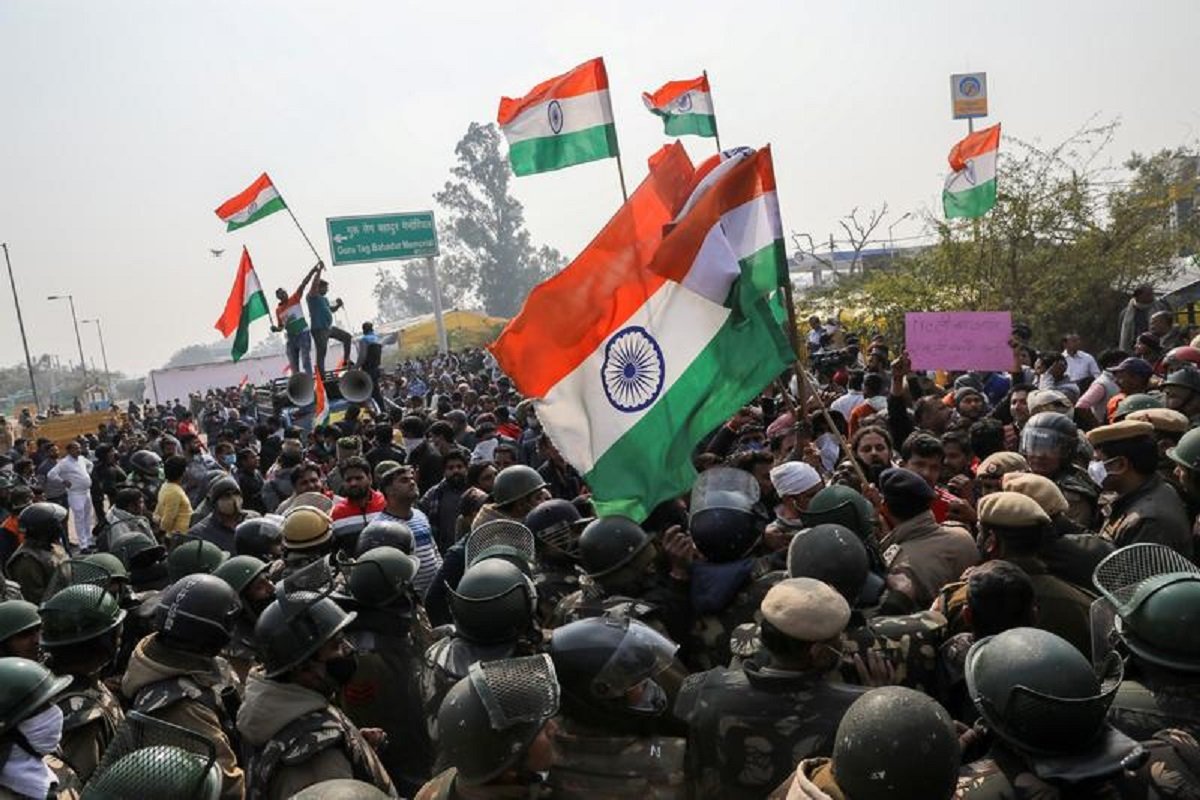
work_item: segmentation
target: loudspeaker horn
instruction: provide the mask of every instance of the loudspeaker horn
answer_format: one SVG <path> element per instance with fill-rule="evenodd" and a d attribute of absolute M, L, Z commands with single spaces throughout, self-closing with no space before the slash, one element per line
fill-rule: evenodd
<path fill-rule="evenodd" d="M 374 390 L 374 383 L 372 379 L 363 369 L 349 369 L 339 378 L 338 387 L 343 398 L 350 402 L 363 402 L 370 398 Z"/>
<path fill-rule="evenodd" d="M 312 404 L 315 399 L 315 390 L 313 377 L 309 373 L 298 372 L 291 375 L 288 380 L 286 393 L 289 401 L 296 406 L 303 407 Z"/>

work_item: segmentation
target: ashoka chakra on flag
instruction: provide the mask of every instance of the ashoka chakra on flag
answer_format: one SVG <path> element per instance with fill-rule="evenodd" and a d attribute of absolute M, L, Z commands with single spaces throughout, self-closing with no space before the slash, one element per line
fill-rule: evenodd
<path fill-rule="evenodd" d="M 663 354 L 658 342 L 641 326 L 630 326 L 616 333 L 609 341 L 605 349 L 605 357 L 601 367 L 604 390 L 609 401 L 617 410 L 629 413 L 640 411 L 648 407 L 660 394 L 665 378 L 665 367 Z"/>

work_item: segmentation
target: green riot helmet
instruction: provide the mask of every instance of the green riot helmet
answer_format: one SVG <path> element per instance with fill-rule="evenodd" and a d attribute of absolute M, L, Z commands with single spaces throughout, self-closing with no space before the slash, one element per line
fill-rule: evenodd
<path fill-rule="evenodd" d="M 439 750 L 438 770 L 455 767 L 458 781 L 470 786 L 484 784 L 510 769 L 520 770 L 528 750 L 548 720 L 558 712 L 559 688 L 553 664 L 549 656 L 542 654 L 525 657 L 471 664 L 469 674 L 449 690 L 438 712 Z"/>
<path fill-rule="evenodd" d="M 367 524 L 359 535 L 356 545 L 356 555 L 360 556 L 373 549 L 380 547 L 393 547 L 411 556 L 415 550 L 415 537 L 408 525 L 398 520 L 390 519 L 376 519 Z"/>
<path fill-rule="evenodd" d="M 868 555 L 865 547 L 852 530 L 840 524 L 823 523 L 797 532 L 790 541 L 787 558 L 787 570 L 791 578 L 808 577 L 827 583 L 839 592 L 853 608 L 860 596 L 869 571 Z"/>
<path fill-rule="evenodd" d="M 109 573 L 111 580 L 128 583 L 130 577 L 127 567 L 118 556 L 110 552 L 98 552 L 84 556 L 83 560 L 101 567 Z"/>
<path fill-rule="evenodd" d="M 969 696 L 988 727 L 1009 744 L 1021 750 L 1037 754 L 1054 754 L 1075 752 L 1086 749 L 1105 731 L 1105 718 L 1122 678 L 1121 660 L 1116 653 L 1109 653 L 1099 675 L 1081 652 L 1063 638 L 1042 629 L 1021 627 L 978 640 L 967 653 L 965 675 Z"/>
<path fill-rule="evenodd" d="M 496 475 L 492 493 L 493 502 L 498 506 L 503 507 L 522 499 L 545 487 L 545 481 L 539 473 L 529 466 L 516 464 L 505 468 Z"/>
<path fill-rule="evenodd" d="M 529 575 L 536 555 L 533 535 L 529 528 L 519 522 L 506 519 L 495 519 L 480 525 L 469 533 L 466 543 L 466 564 L 468 568 L 485 559 L 498 557 L 509 561 Z"/>
<path fill-rule="evenodd" d="M 1189 365 L 1169 373 L 1162 385 L 1164 387 L 1176 386 L 1189 390 L 1194 393 L 1200 394 L 1200 370 L 1194 365 Z"/>
<path fill-rule="evenodd" d="M 43 622 L 41 637 L 42 645 L 48 649 L 87 642 L 116 631 L 124 620 L 126 612 L 121 608 L 117 600 L 103 587 L 85 583 L 68 586 L 55 593 L 41 605 L 40 612 Z"/>
<path fill-rule="evenodd" d="M 593 520 L 583 518 L 574 504 L 564 499 L 555 498 L 540 504 L 526 516 L 525 524 L 532 532 L 539 546 L 561 554 L 574 561 L 578 560 L 578 541 L 580 530 Z"/>
<path fill-rule="evenodd" d="M 1178 443 L 1167 451 L 1167 455 L 1172 461 L 1188 470 L 1195 472 L 1200 472 L 1200 428 L 1194 428 L 1183 434 Z"/>
<path fill-rule="evenodd" d="M 132 454 L 130 458 L 130 463 L 132 467 L 136 472 L 144 477 L 152 479 L 161 479 L 162 461 L 161 457 L 149 450 L 139 450 Z"/>
<path fill-rule="evenodd" d="M 1128 395 L 1118 403 L 1111 421 L 1118 422 L 1125 419 L 1131 412 L 1164 407 L 1163 401 L 1160 396 L 1141 393 Z"/>
<path fill-rule="evenodd" d="M 244 520 L 236 526 L 234 543 L 235 555 L 248 555 L 267 561 L 275 559 L 282 552 L 283 530 L 283 517 L 274 514 Z"/>
<path fill-rule="evenodd" d="M 531 581 L 522 571 L 507 560 L 489 557 L 466 570 L 456 589 L 449 589 L 449 604 L 458 634 L 471 641 L 486 644 L 510 642 L 533 628 L 536 605 L 536 591 Z"/>
<path fill-rule="evenodd" d="M 842 525 L 851 530 L 862 540 L 866 540 L 874 535 L 876 523 L 876 513 L 872 504 L 862 494 L 847 486 L 836 484 L 820 490 L 811 500 L 807 509 L 801 512 L 801 519 L 804 525 L 812 527 L 825 523 L 832 523 Z"/>
<path fill-rule="evenodd" d="M 28 632 L 41 626 L 42 622 L 37 606 L 27 601 L 14 599 L 0 602 L 0 643 L 20 634 Z"/>
<path fill-rule="evenodd" d="M 1060 466 L 1066 465 L 1075 455 L 1079 443 L 1078 429 L 1073 420 L 1065 415 L 1055 412 L 1041 412 L 1030 417 L 1022 429 L 1019 446 L 1019 453 L 1027 458 L 1032 455 L 1051 454 L 1058 455 L 1060 459 Z"/>
<path fill-rule="evenodd" d="M 1093 583 L 1116 611 L 1115 628 L 1121 640 L 1136 658 L 1166 669 L 1190 673 L 1200 673 L 1200 568 L 1169 547 L 1155 544 L 1134 544 L 1115 551 L 1098 564 L 1093 575 Z"/>
<path fill-rule="evenodd" d="M 276 599 L 260 614 L 255 626 L 254 637 L 260 648 L 266 677 L 275 678 L 301 665 L 310 658 L 326 643 L 348 626 L 358 616 L 353 612 L 347 613 L 324 593 L 306 590 L 288 591 L 286 584 L 277 589 Z"/>
<path fill-rule="evenodd" d="M 132 710 L 127 715 L 85 787 L 80 798 L 87 800 L 127 800 L 131 798 L 172 798 L 176 800 L 217 800 L 221 796 L 222 776 L 214 744 L 203 736 L 188 729 L 153 718 Z"/>
<path fill-rule="evenodd" d="M 131 575 L 149 569 L 162 562 L 166 554 L 165 548 L 151 537 L 139 532 L 131 531 L 116 538 L 110 542 L 109 551 L 119 558 Z"/>
<path fill-rule="evenodd" d="M 311 785 L 292 796 L 291 800 L 388 800 L 389 795 L 371 784 L 351 779 L 330 779 Z"/>
<path fill-rule="evenodd" d="M 637 523 L 627 517 L 611 516 L 594 519 L 583 531 L 579 540 L 579 553 L 581 565 L 588 577 L 601 578 L 615 572 L 633 561 L 650 546 L 652 539 Z"/>
<path fill-rule="evenodd" d="M 667 694 L 654 679 L 671 666 L 679 646 L 644 623 L 625 617 L 602 616 L 578 620 L 556 628 L 546 650 L 553 661 L 563 696 L 564 713 L 577 721 L 596 724 L 610 732 L 636 732 L 645 722 L 661 716 L 667 709 Z M 642 690 L 637 705 L 631 705 L 626 701 L 627 693 L 640 686 Z"/>
<path fill-rule="evenodd" d="M 241 605 L 237 595 L 228 583 L 213 575 L 191 574 L 177 581 L 162 592 L 155 613 L 155 629 L 163 642 L 180 649 L 205 655 L 215 655 L 229 643 Z"/>
<path fill-rule="evenodd" d="M 48 598 L 65 588 L 70 586 L 85 584 L 107 589 L 113 578 L 113 574 L 102 564 L 82 558 L 72 558 L 57 565 L 49 578 L 44 596 Z"/>
<path fill-rule="evenodd" d="M 0 661 L 0 735 L 6 734 L 70 685 L 72 678 L 55 676 L 47 668 L 36 662 L 17 657 L 2 657 Z"/>
<path fill-rule="evenodd" d="M 412 587 L 412 582 L 420 568 L 420 560 L 393 547 L 383 546 L 368 551 L 353 562 L 347 583 L 350 592 L 355 600 L 365 606 L 376 608 L 384 608 L 407 596 Z"/>
<path fill-rule="evenodd" d="M 21 531 L 28 537 L 39 542 L 46 543 L 57 542 L 65 531 L 64 525 L 67 515 L 67 510 L 57 504 L 46 502 L 38 502 L 31 504 L 23 509 L 18 516 L 18 524 Z"/>
<path fill-rule="evenodd" d="M 174 548 L 167 557 L 168 576 L 171 582 L 176 582 L 186 576 L 194 574 L 210 574 L 230 556 L 213 543 L 195 538 L 188 538 Z"/>
<path fill-rule="evenodd" d="M 949 800 L 956 788 L 961 754 L 953 720 L 943 707 L 927 695 L 905 687 L 889 686 L 868 691 L 851 705 L 838 725 L 832 760 L 834 776 L 844 794 L 857 800 L 893 800 L 897 798 L 920 798 L 924 800 Z"/>
<path fill-rule="evenodd" d="M 223 580 L 240 596 L 245 589 L 258 577 L 266 572 L 269 565 L 258 558 L 248 555 L 239 555 L 228 559 L 222 563 L 213 571 L 213 575 Z"/>

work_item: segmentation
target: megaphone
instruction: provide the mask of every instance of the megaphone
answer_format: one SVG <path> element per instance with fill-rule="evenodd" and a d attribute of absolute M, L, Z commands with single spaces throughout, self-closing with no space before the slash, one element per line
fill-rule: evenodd
<path fill-rule="evenodd" d="M 338 386 L 341 395 L 346 401 L 358 403 L 363 402 L 370 398 L 374 390 L 374 383 L 371 377 L 362 369 L 353 368 L 344 372 L 339 379 Z"/>
<path fill-rule="evenodd" d="M 289 401 L 296 406 L 303 407 L 312 404 L 315 399 L 315 389 L 312 375 L 304 372 L 296 372 L 291 375 L 288 380 L 286 393 Z"/>

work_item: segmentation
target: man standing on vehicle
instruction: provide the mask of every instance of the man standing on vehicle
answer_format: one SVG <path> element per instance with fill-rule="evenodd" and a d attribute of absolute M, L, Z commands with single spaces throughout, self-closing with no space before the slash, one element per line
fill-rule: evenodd
<path fill-rule="evenodd" d="M 331 305 L 328 299 L 329 283 L 320 277 L 325 265 L 319 261 L 312 285 L 307 294 L 307 300 L 311 329 L 312 340 L 315 345 L 317 370 L 324 374 L 325 366 L 325 357 L 330 337 L 338 340 L 343 346 L 343 363 L 350 364 L 350 350 L 352 338 L 350 334 L 334 325 L 334 313 L 344 305 L 339 298 Z"/>
<path fill-rule="evenodd" d="M 292 375 L 298 373 L 302 362 L 304 372 L 311 373 L 311 348 L 312 338 L 301 305 L 301 298 L 310 282 L 322 267 L 323 263 L 319 262 L 308 272 L 295 292 L 290 295 L 282 288 L 278 288 L 275 293 L 278 303 L 276 307 L 276 324 L 271 328 L 273 332 L 284 331 L 286 339 L 286 351 Z"/>

